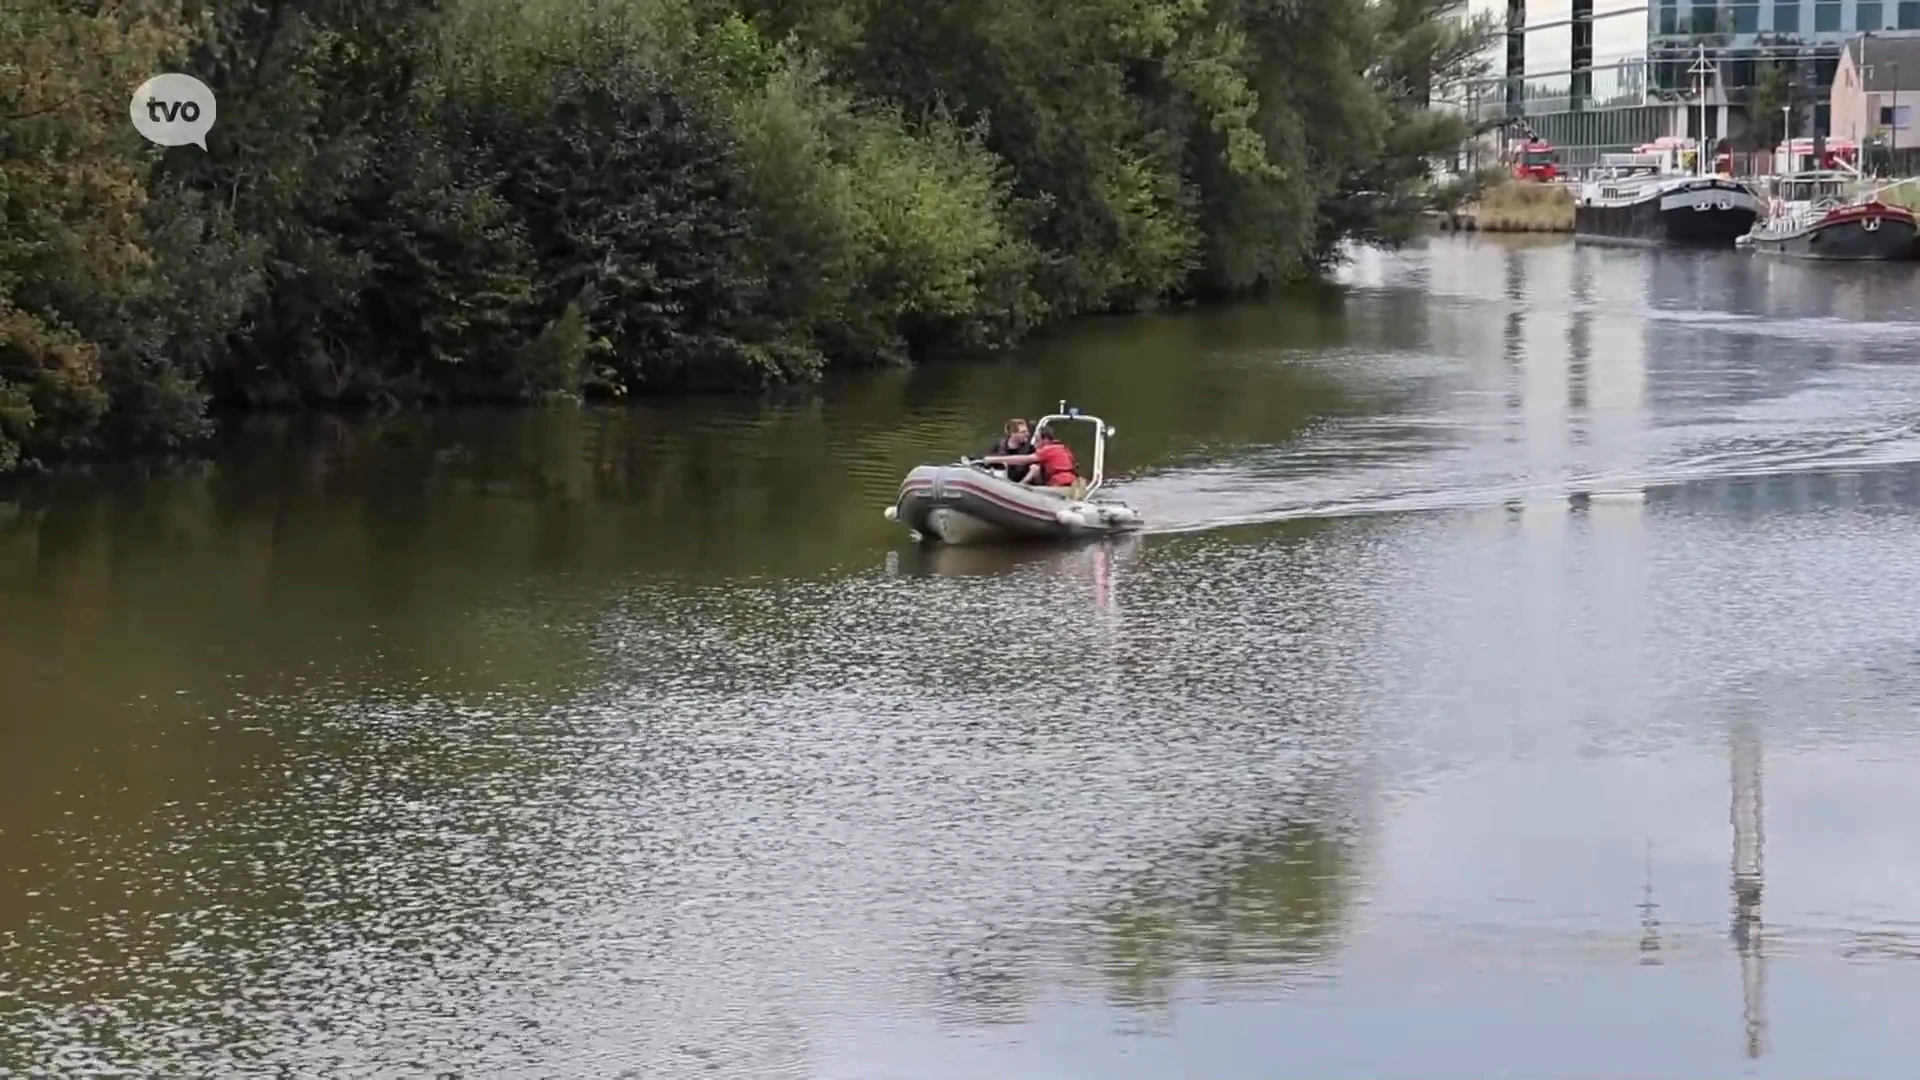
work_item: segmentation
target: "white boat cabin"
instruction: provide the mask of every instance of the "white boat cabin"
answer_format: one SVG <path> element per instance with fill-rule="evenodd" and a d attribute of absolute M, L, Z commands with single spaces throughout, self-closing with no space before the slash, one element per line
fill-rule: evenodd
<path fill-rule="evenodd" d="M 1644 192 L 1648 184 L 1667 177 L 1693 174 L 1695 149 L 1692 140 L 1668 137 L 1639 146 L 1632 153 L 1608 153 L 1600 155 L 1600 162 L 1581 192 L 1583 202 L 1629 200 Z"/>
<path fill-rule="evenodd" d="M 1833 170 L 1814 170 L 1769 178 L 1768 212 L 1760 225 L 1773 232 L 1792 231 L 1810 226 L 1835 208 L 1853 202 L 1850 189 L 1856 178 L 1850 173 Z"/>
<path fill-rule="evenodd" d="M 1773 196 L 1781 201 L 1811 203 L 1825 201 L 1836 203 L 1847 201 L 1849 194 L 1848 188 L 1854 179 L 1851 175 L 1835 171 L 1823 170 L 1797 173 L 1772 178 Z"/>

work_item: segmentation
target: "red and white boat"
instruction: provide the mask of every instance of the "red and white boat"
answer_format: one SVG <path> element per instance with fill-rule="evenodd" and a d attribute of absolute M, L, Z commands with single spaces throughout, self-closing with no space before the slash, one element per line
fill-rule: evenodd
<path fill-rule="evenodd" d="M 1857 179 L 1844 171 L 1825 170 L 1804 172 L 1777 178 L 1766 213 L 1740 243 L 1759 253 L 1814 259 L 1844 261 L 1908 261 L 1920 254 L 1920 224 L 1912 211 L 1880 201 L 1876 192 L 1858 198 L 1847 193 Z"/>

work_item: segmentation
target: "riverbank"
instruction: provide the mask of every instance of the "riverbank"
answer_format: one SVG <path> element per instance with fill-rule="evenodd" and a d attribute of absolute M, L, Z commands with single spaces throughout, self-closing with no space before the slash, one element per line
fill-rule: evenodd
<path fill-rule="evenodd" d="M 1487 190 L 1478 202 L 1469 205 L 1457 213 L 1438 216 L 1437 224 L 1443 231 L 1456 231 L 1510 233 L 1571 233 L 1574 229 L 1574 195 L 1566 185 L 1523 181 L 1502 183 Z"/>
<path fill-rule="evenodd" d="M 749 390 L 815 382 L 828 370 L 907 364 L 935 350 L 994 350 L 1081 315 L 1150 309 L 1177 298 L 1234 296 L 1325 269 L 1345 239 L 1413 233 L 1423 160 L 1466 137 L 1465 121 L 1428 114 L 1411 88 L 1492 37 L 1446 21 L 1462 0 L 1383 0 L 1395 18 L 1341 5 L 1302 18 L 1312 34 L 1274 18 L 1145 8 L 1120 14 L 1094 0 L 1012 0 L 991 18 L 821 3 L 798 12 L 759 0 L 537 6 L 502 0 L 300 10 L 286 19 L 192 22 L 158 10 L 137 20 L 78 13 L 64 0 L 24 0 L 0 54 L 23 88 L 0 113 L 0 182 L 15 210 L 0 233 L 0 472 L 83 455 L 178 448 L 204 435 L 208 406 L 299 408 L 352 402 L 388 406 Z M 167 69 L 204 77 L 220 107 L 204 146 L 155 149 L 127 131 L 124 84 Z M 1158 78 L 1111 80 L 1112 70 L 1160 71 Z M 1261 132 L 1298 130 L 1310 136 L 1269 144 Z M 195 70 L 193 57 L 231 57 L 216 69 Z"/>
<path fill-rule="evenodd" d="M 1882 203 L 1920 213 L 1920 178 L 1908 178 L 1903 180 L 1891 180 L 1871 179 L 1863 181 L 1856 189 L 1856 194 L 1863 194 L 1872 190 Z"/>

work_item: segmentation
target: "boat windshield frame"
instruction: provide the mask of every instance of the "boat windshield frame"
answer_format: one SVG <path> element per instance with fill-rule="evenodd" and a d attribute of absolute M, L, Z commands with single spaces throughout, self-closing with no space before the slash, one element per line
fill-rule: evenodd
<path fill-rule="evenodd" d="M 1104 483 L 1104 466 L 1106 439 L 1116 434 L 1116 429 L 1099 417 L 1070 408 L 1063 399 L 1057 406 L 1058 411 L 1040 418 L 1033 426 L 1034 437 L 1054 423 L 1084 423 L 1093 425 L 1094 439 L 1092 458 L 1092 471 L 1081 497 L 1090 498 Z"/>

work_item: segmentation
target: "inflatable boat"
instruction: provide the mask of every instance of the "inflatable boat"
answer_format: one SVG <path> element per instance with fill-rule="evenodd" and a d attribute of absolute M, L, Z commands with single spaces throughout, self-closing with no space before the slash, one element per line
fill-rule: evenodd
<path fill-rule="evenodd" d="M 1063 401 L 1060 412 L 1043 417 L 1034 426 L 1034 435 L 1053 424 L 1087 423 L 1094 431 L 1090 477 L 1070 488 L 1019 484 L 1007 479 L 1004 471 L 964 459 L 953 465 L 921 465 L 908 473 L 885 517 L 906 527 L 916 541 L 961 545 L 1027 541 L 1061 540 L 1132 532 L 1142 527 L 1142 516 L 1126 503 L 1097 497 L 1104 480 L 1105 441 L 1116 431 L 1099 418 L 1066 407 Z"/>

